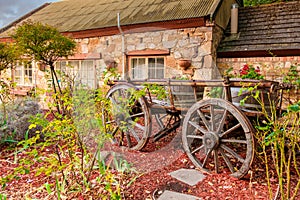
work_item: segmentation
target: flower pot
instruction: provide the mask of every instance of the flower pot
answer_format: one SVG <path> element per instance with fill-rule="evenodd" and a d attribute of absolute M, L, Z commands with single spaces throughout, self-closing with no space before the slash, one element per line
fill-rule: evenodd
<path fill-rule="evenodd" d="M 191 60 L 185 59 L 181 59 L 178 61 L 178 65 L 184 70 L 185 70 L 191 66 Z"/>

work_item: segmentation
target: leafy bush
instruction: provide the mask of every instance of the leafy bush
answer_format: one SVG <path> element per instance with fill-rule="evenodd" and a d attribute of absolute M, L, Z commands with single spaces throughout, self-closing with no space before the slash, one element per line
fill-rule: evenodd
<path fill-rule="evenodd" d="M 6 183 L 23 173 L 33 173 L 37 176 L 44 175 L 51 177 L 52 181 L 44 183 L 45 191 L 54 198 L 60 199 L 64 196 L 68 196 L 69 192 L 76 193 L 87 193 L 94 187 L 98 188 L 101 187 L 103 192 L 99 193 L 99 198 L 104 199 L 121 199 L 123 178 L 131 167 L 124 161 L 113 164 L 118 167 L 113 171 L 103 163 L 97 157 L 100 148 L 109 136 L 105 131 L 107 127 L 102 125 L 104 125 L 103 112 L 107 112 L 107 100 L 105 97 L 106 89 L 100 89 L 96 91 L 80 89 L 76 89 L 71 93 L 68 91 L 64 91 L 64 95 L 59 98 L 63 106 L 68 112 L 64 115 L 55 111 L 55 104 L 46 115 L 39 113 L 36 117 L 31 119 L 30 130 L 35 130 L 36 127 L 42 127 L 42 129 L 35 131 L 35 136 L 19 142 L 20 147 L 18 151 L 25 151 L 26 157 L 18 161 L 19 167 L 15 168 L 13 173 L 1 179 L 1 183 L 4 187 Z M 31 166 L 38 162 L 40 167 L 33 170 Z M 54 116 L 53 120 L 47 120 L 47 116 L 51 114 Z M 45 149 L 50 149 L 52 150 L 45 155 Z M 95 173 L 99 173 L 97 177 L 91 175 Z M 43 140 L 39 141 L 40 136 L 43 135 Z"/>
<path fill-rule="evenodd" d="M 266 166 L 266 174 L 269 187 L 271 184 L 270 168 L 273 167 L 275 168 L 279 184 L 278 195 L 279 193 L 282 199 L 295 199 L 300 187 L 299 155 L 300 145 L 300 102 L 289 106 L 287 112 L 280 117 L 274 113 L 270 117 L 270 115 L 265 114 L 265 120 L 259 121 L 256 126 L 257 133 L 256 137 L 263 156 L 263 160 Z M 270 187 L 270 199 L 274 196 Z M 296 181 L 296 185 L 292 185 L 292 180 Z M 268 161 L 272 161 L 271 163 Z"/>

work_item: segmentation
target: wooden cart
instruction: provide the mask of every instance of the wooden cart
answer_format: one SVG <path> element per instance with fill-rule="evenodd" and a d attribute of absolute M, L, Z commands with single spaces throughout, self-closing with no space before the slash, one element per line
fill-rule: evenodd
<path fill-rule="evenodd" d="M 274 106 L 276 113 L 280 112 L 282 92 L 282 90 L 278 82 L 268 81 L 244 80 L 231 80 L 227 78 L 223 80 L 171 80 L 173 79 L 161 80 L 131 81 L 130 82 L 120 81 L 114 82 L 107 94 L 107 98 L 111 103 L 111 114 L 107 116 L 106 122 L 109 132 L 112 136 L 113 143 L 135 150 L 141 150 L 147 143 L 149 137 L 154 137 L 154 141 L 159 139 L 182 125 L 182 143 L 184 150 L 195 166 L 209 172 L 214 171 L 219 172 L 225 168 L 229 169 L 233 177 L 241 178 L 248 172 L 254 156 L 254 129 L 250 118 L 256 118 L 266 113 L 273 113 L 272 109 Z M 156 94 L 152 94 L 151 89 L 145 89 L 145 84 L 158 86 L 164 88 L 168 97 L 165 99 L 159 99 Z M 160 128 L 157 132 L 152 133 L 152 128 L 154 124 Z M 235 88 L 239 89 L 238 95 Z M 142 88 L 144 92 L 134 92 L 141 91 Z M 258 99 L 259 104 L 255 103 Z"/>

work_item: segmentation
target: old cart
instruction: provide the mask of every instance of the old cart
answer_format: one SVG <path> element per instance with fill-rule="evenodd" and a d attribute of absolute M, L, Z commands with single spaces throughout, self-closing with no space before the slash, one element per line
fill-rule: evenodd
<path fill-rule="evenodd" d="M 147 143 L 150 136 L 157 140 L 182 125 L 182 144 L 185 151 L 188 156 L 195 165 L 205 171 L 214 171 L 218 172 L 225 169 L 229 169 L 232 176 L 239 178 L 245 175 L 248 171 L 254 156 L 254 129 L 250 119 L 259 117 L 263 113 L 271 113 L 273 105 L 275 106 L 275 113 L 279 111 L 281 104 L 281 90 L 278 82 L 268 81 L 244 80 L 231 80 L 227 78 L 223 80 L 170 80 L 172 79 L 162 80 L 132 81 L 129 82 L 121 81 L 114 82 L 107 94 L 107 98 L 111 103 L 111 114 L 107 116 L 106 121 L 108 131 L 112 134 L 114 143 L 135 150 L 141 150 Z M 166 99 L 160 99 L 154 91 L 158 88 L 163 88 L 168 96 Z M 159 126 L 159 130 L 152 134 L 153 123 Z M 144 85 L 160 86 L 150 89 Z M 236 93 L 236 87 L 240 91 Z M 241 93 L 241 88 L 245 88 Z M 260 104 L 255 103 L 259 100 Z"/>

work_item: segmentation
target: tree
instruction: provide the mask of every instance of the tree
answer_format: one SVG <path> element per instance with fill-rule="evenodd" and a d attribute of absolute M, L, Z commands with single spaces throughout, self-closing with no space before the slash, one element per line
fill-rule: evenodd
<path fill-rule="evenodd" d="M 3 110 L 3 117 L 5 122 L 6 120 L 6 104 L 9 102 L 10 98 L 10 90 L 12 85 L 11 83 L 4 80 L 3 75 L 2 76 L 3 71 L 13 66 L 14 61 L 15 61 L 18 56 L 18 54 L 14 45 L 12 44 L 4 43 L 0 43 L 0 78 L 1 76 L 0 83 L 0 102 L 2 106 Z"/>
<path fill-rule="evenodd" d="M 17 57 L 17 53 L 14 45 L 12 44 L 4 43 L 0 43 L 0 76 L 4 70 L 7 69 L 12 66 L 13 63 Z"/>
<path fill-rule="evenodd" d="M 57 75 L 55 71 L 54 66 L 55 62 L 60 58 L 65 57 L 72 55 L 75 49 L 76 45 L 75 41 L 70 38 L 63 35 L 55 28 L 48 25 L 44 25 L 39 22 L 25 22 L 24 24 L 18 27 L 12 37 L 16 42 L 17 45 L 26 57 L 33 59 L 49 66 L 52 79 L 52 83 L 55 94 L 62 94 L 62 92 Z M 59 105 L 58 109 L 59 113 L 60 111 Z"/>

